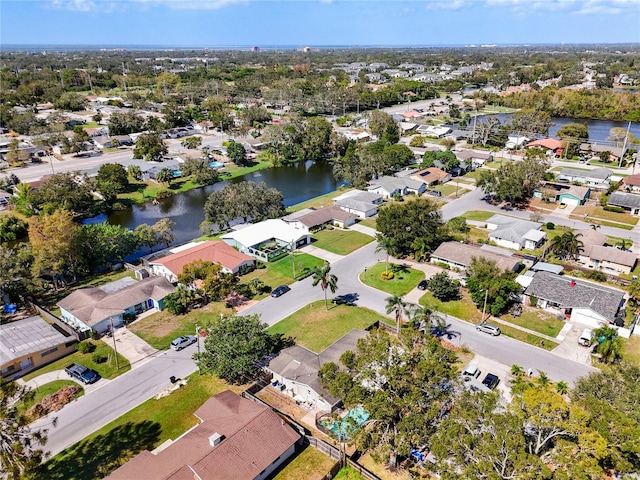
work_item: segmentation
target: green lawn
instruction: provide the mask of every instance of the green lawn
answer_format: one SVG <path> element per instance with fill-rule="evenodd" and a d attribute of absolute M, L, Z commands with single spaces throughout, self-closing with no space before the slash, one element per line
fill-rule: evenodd
<path fill-rule="evenodd" d="M 241 277 L 241 283 L 247 283 L 254 278 L 259 278 L 264 284 L 274 288 L 280 285 L 293 283 L 293 263 L 291 255 L 286 256 L 273 262 L 269 262 L 264 269 L 257 269 Z M 323 260 L 308 254 L 295 253 L 295 269 L 296 277 L 313 270 L 318 267 L 323 265 Z"/>
<path fill-rule="evenodd" d="M 624 347 L 623 356 L 625 360 L 637 366 L 640 366 L 640 336 L 636 336 L 632 336 L 624 342 Z"/>
<path fill-rule="evenodd" d="M 454 194 L 457 190 L 459 195 L 461 195 L 467 190 L 463 187 L 458 187 L 451 182 L 447 183 L 438 185 L 432 189 L 441 192 L 443 196 L 448 196 Z"/>
<path fill-rule="evenodd" d="M 75 397 L 78 398 L 84 394 L 84 389 L 74 381 L 70 380 L 57 380 L 41 385 L 39 385 L 33 389 L 34 395 L 28 402 L 21 402 L 17 405 L 19 411 L 24 412 L 49 395 L 56 393 L 62 388 L 66 386 L 72 385 L 80 387 L 81 391 Z"/>
<path fill-rule="evenodd" d="M 478 210 L 472 210 L 474 211 L 469 211 L 460 216 L 468 220 L 481 221 L 485 221 L 494 215 L 495 213 L 486 211 Z"/>
<path fill-rule="evenodd" d="M 360 224 L 371 228 L 376 229 L 377 225 L 376 219 L 372 218 L 368 218 L 359 221 Z"/>
<path fill-rule="evenodd" d="M 375 240 L 373 237 L 356 231 L 335 229 L 324 229 L 313 234 L 313 246 L 320 248 L 339 255 L 347 255 Z"/>
<path fill-rule="evenodd" d="M 522 315 L 518 317 L 514 317 L 511 315 L 504 315 L 500 317 L 503 320 L 520 326 L 555 338 L 559 333 L 564 325 L 563 321 L 541 310 L 536 310 L 532 311 L 526 310 L 528 311 L 523 311 Z"/>
<path fill-rule="evenodd" d="M 192 414 L 211 396 L 230 388 L 239 393 L 243 387 L 231 387 L 219 379 L 208 375 L 200 376 L 196 373 L 190 377 L 187 385 L 169 395 L 158 400 L 153 397 L 54 457 L 45 464 L 46 472 L 38 476 L 36 480 L 86 480 L 101 479 L 144 449 L 152 450 L 168 439 L 175 439 L 199 422 Z"/>
<path fill-rule="evenodd" d="M 510 337 L 524 342 L 550 351 L 558 345 L 558 343 L 549 341 L 535 335 L 501 324 L 499 326 L 503 334 Z"/>
<path fill-rule="evenodd" d="M 334 478 L 334 480 L 366 480 L 362 475 L 352 468 L 347 466 L 340 469 L 337 474 Z"/>
<path fill-rule="evenodd" d="M 326 348 L 352 329 L 363 329 L 378 321 L 390 321 L 369 309 L 346 305 L 335 305 L 329 302 L 329 311 L 326 310 L 324 300 L 311 303 L 267 329 L 271 333 L 280 333 L 294 338 L 296 343 L 318 353 Z"/>
<path fill-rule="evenodd" d="M 107 362 L 99 364 L 92 361 L 92 353 L 83 354 L 77 351 L 56 361 L 31 372 L 23 377 L 23 380 L 27 381 L 42 374 L 58 370 L 62 370 L 72 363 L 78 363 L 96 371 L 104 378 L 111 379 L 116 377 L 130 370 L 130 363 L 122 355 L 118 354 L 119 369 L 116 368 L 116 364 L 114 350 L 104 342 L 100 340 L 89 340 L 96 345 L 96 349 L 94 353 L 99 353 L 108 358 Z"/>
<path fill-rule="evenodd" d="M 327 475 L 336 462 L 328 456 L 311 446 L 306 446 L 291 459 L 287 462 L 284 467 L 281 467 L 276 475 L 270 478 L 273 480 L 321 480 Z"/>
<path fill-rule="evenodd" d="M 204 326 L 219 318 L 220 314 L 230 314 L 232 311 L 226 307 L 224 302 L 213 302 L 202 308 L 195 309 L 183 315 L 174 315 L 166 310 L 161 311 L 148 316 L 129 325 L 129 330 L 137 335 L 154 348 L 161 350 L 168 349 L 172 340 L 181 335 L 195 335 L 195 325 Z"/>
<path fill-rule="evenodd" d="M 425 274 L 421 271 L 406 267 L 406 268 L 398 264 L 389 263 L 389 271 L 394 271 L 394 277 L 389 280 L 385 280 L 381 279 L 380 274 L 386 271 L 386 262 L 380 262 L 360 274 L 360 279 L 364 284 L 388 293 L 402 296 L 406 294 L 416 287 L 421 280 L 425 279 Z"/>
<path fill-rule="evenodd" d="M 635 217 L 627 213 L 620 213 L 607 211 L 602 207 L 596 207 L 593 211 L 589 213 L 589 219 L 595 218 L 596 219 L 607 220 L 613 222 L 617 222 L 630 225 L 636 225 L 638 222 L 638 217 Z"/>
<path fill-rule="evenodd" d="M 466 291 L 461 289 L 462 297 L 460 300 L 445 302 L 443 302 L 434 298 L 431 292 L 426 292 L 419 301 L 421 306 L 429 305 L 438 311 L 454 317 L 468 321 L 474 324 L 480 322 L 482 315 L 481 311 L 477 308 Z"/>

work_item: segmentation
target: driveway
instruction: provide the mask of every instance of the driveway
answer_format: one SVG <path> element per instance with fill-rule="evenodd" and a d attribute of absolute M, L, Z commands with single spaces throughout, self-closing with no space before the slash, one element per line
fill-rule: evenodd
<path fill-rule="evenodd" d="M 132 368 L 136 368 L 145 362 L 151 360 L 158 351 L 152 347 L 142 339 L 127 329 L 127 327 L 116 328 L 113 337 L 104 336 L 100 339 L 114 349 L 121 355 L 125 357 L 130 363 Z"/>

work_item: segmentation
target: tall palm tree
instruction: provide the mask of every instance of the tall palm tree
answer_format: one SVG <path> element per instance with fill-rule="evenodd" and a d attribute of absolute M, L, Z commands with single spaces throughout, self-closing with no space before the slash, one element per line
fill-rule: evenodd
<path fill-rule="evenodd" d="M 619 238 L 621 239 L 616 243 L 616 247 L 622 250 L 627 250 L 627 248 L 634 244 L 633 243 L 630 239 Z"/>
<path fill-rule="evenodd" d="M 429 251 L 429 246 L 422 237 L 416 237 L 412 243 L 411 247 L 414 251 L 414 258 L 417 262 L 421 262 L 427 259 Z"/>
<path fill-rule="evenodd" d="M 404 301 L 402 297 L 394 294 L 386 299 L 386 310 L 387 314 L 394 313 L 396 322 L 397 332 L 399 335 L 400 324 L 403 318 L 403 314 L 408 313 L 408 304 Z"/>
<path fill-rule="evenodd" d="M 394 243 L 393 239 L 378 233 L 375 238 L 378 243 L 375 250 L 375 254 L 381 251 L 384 251 L 386 255 L 385 268 L 385 274 L 388 274 L 388 262 L 390 251 L 393 249 Z"/>
<path fill-rule="evenodd" d="M 330 273 L 331 267 L 329 262 L 325 261 L 323 266 L 316 268 L 313 275 L 313 286 L 320 285 L 324 293 L 326 310 L 328 311 L 327 289 L 330 289 L 332 293 L 335 293 L 337 289 L 337 283 L 338 279 L 335 275 Z"/>
<path fill-rule="evenodd" d="M 598 343 L 595 348 L 596 353 L 600 354 L 600 358 L 603 363 L 612 363 L 622 358 L 622 354 L 624 347 L 623 340 L 619 337 L 616 329 L 608 326 L 604 326 L 595 330 L 593 334 Z"/>
<path fill-rule="evenodd" d="M 560 236 L 556 236 L 551 242 L 549 250 L 555 255 L 562 259 L 576 259 L 581 251 L 583 251 L 584 243 L 580 240 L 581 234 L 575 234 L 571 232 L 566 232 Z"/>
<path fill-rule="evenodd" d="M 425 330 L 425 333 L 431 327 L 435 327 L 438 331 L 443 332 L 446 330 L 446 320 L 440 312 L 430 305 L 420 306 L 416 305 L 410 309 L 411 321 L 421 324 L 418 327 Z"/>

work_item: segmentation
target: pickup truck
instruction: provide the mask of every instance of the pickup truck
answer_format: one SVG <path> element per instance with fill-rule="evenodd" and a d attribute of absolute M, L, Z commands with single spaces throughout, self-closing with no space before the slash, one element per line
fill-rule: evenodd
<path fill-rule="evenodd" d="M 65 371 L 69 376 L 78 380 L 85 384 L 91 384 L 97 382 L 100 378 L 98 373 L 84 366 L 79 364 L 73 363 L 65 368 Z"/>

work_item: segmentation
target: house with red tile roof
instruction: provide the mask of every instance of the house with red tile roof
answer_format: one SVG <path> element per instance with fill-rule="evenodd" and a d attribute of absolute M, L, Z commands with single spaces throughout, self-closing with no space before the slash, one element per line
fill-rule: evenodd
<path fill-rule="evenodd" d="M 221 265 L 223 270 L 228 273 L 236 274 L 255 267 L 255 258 L 240 252 L 224 242 L 220 241 L 205 241 L 191 245 L 167 256 L 148 260 L 148 266 L 151 272 L 157 276 L 162 276 L 173 283 L 178 282 L 177 278 L 182 272 L 185 265 L 197 260 L 209 261 Z"/>
<path fill-rule="evenodd" d="M 530 142 L 525 146 L 528 148 L 535 147 L 539 148 L 546 149 L 548 155 L 552 154 L 556 156 L 560 156 L 563 150 L 562 147 L 562 142 L 555 139 L 548 138 L 544 139 L 540 139 Z"/>
<path fill-rule="evenodd" d="M 640 193 L 640 174 L 633 174 L 623 179 L 625 190 L 636 193 Z"/>
<path fill-rule="evenodd" d="M 268 407 L 241 397 L 232 391 L 227 390 L 209 399 L 194 413 L 200 423 L 166 447 L 157 452 L 144 451 L 106 477 L 109 480 L 130 480 L 134 479 L 161 480 L 262 480 L 268 477 L 293 454 L 302 440 L 301 434 Z"/>

